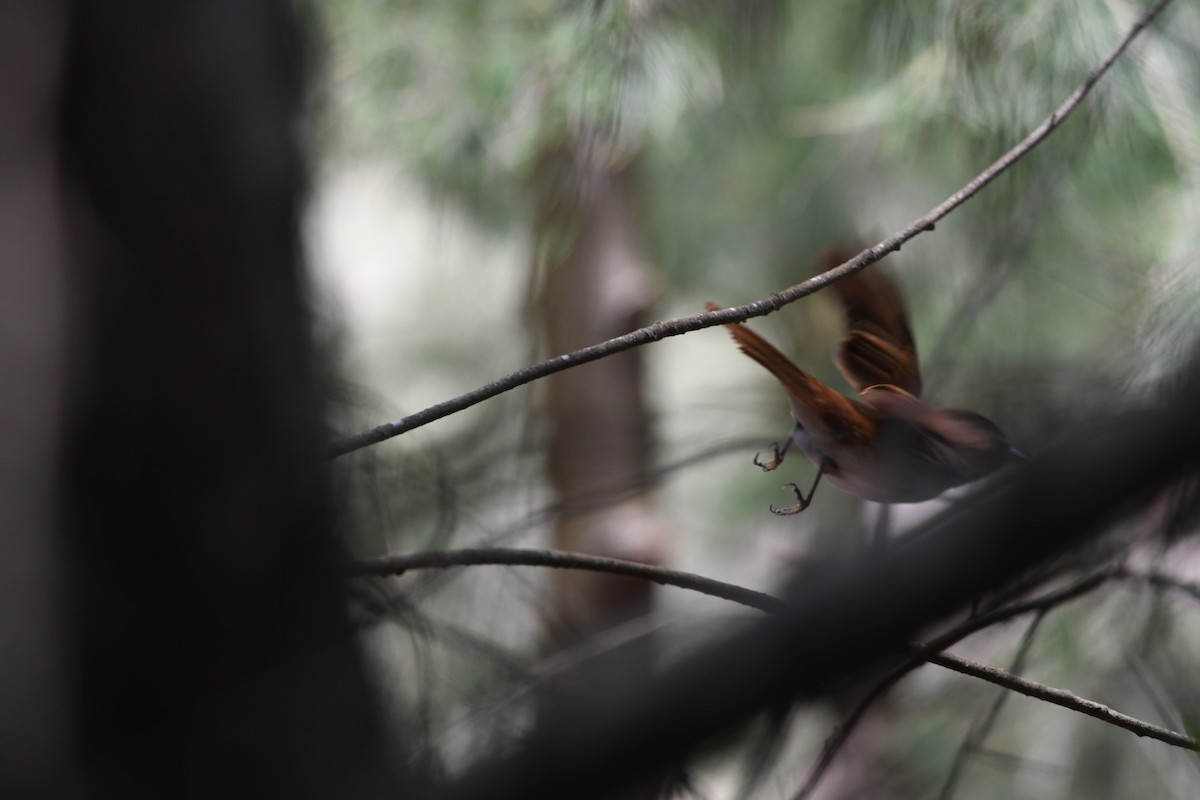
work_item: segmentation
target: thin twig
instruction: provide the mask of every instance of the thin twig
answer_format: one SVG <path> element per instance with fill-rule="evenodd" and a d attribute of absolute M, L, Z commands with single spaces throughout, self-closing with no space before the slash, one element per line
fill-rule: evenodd
<path fill-rule="evenodd" d="M 1114 574 L 1115 578 L 1130 582 L 1146 584 L 1161 591 L 1169 591 L 1185 595 L 1193 601 L 1200 602 L 1200 584 L 1189 582 L 1156 570 L 1148 570 L 1144 571 L 1131 568 L 1121 568 Z"/>
<path fill-rule="evenodd" d="M 632 561 L 553 550 L 505 548 L 470 548 L 466 549 L 386 555 L 360 561 L 351 566 L 351 574 L 357 576 L 399 576 L 410 570 L 437 569 L 475 565 L 532 566 L 592 571 L 638 578 L 656 583 L 690 590 L 768 612 L 775 612 L 784 608 L 785 602 L 770 595 L 687 572 L 666 569 Z"/>
<path fill-rule="evenodd" d="M 1043 612 L 1077 597 L 1122 574 L 1119 568 L 1098 573 L 1059 591 L 969 620 L 925 645 L 910 645 L 910 657 L 881 681 L 859 705 L 828 743 L 799 797 L 805 796 L 815 785 L 827 764 L 868 706 L 898 680 L 919 665 L 928 662 L 1092 716 L 1144 736 L 1192 750 L 1200 750 L 1200 744 L 1186 736 L 1122 714 L 1093 701 L 1019 677 L 1004 670 L 938 651 L 985 627 L 1030 611 Z M 788 605 L 785 601 L 764 593 L 687 572 L 666 569 L 630 561 L 552 550 L 500 548 L 482 548 L 389 555 L 360 561 L 351 568 L 354 575 L 397 576 L 411 570 L 436 569 L 474 565 L 533 566 L 594 571 L 633 577 L 702 593 L 770 613 L 780 612 Z"/>
<path fill-rule="evenodd" d="M 1185 735 L 1168 730 L 1118 712 L 1105 705 L 1086 699 L 1067 691 L 1047 686 L 1012 674 L 1000 669 L 959 657 L 950 657 L 946 654 L 932 654 L 928 656 L 929 662 L 968 675 L 982 679 L 1033 698 L 1046 701 L 1095 718 L 1132 732 L 1137 735 L 1155 739 L 1174 746 L 1193 751 L 1200 751 L 1200 743 Z"/>
<path fill-rule="evenodd" d="M 476 547 L 500 547 L 515 537 L 551 520 L 569 517 L 611 505 L 654 487 L 675 473 L 729 452 L 744 452 L 747 448 L 757 446 L 770 436 L 764 435 L 720 439 L 702 448 L 655 467 L 645 476 L 604 489 L 546 503 L 529 511 L 517 519 L 496 528 L 489 528 L 484 536 L 471 543 Z M 417 589 L 410 589 L 408 596 L 418 598 L 429 592 L 436 591 L 443 583 L 439 576 L 432 576 Z M 442 549 L 435 543 L 429 550 Z"/>
<path fill-rule="evenodd" d="M 952 797 L 969 756 L 977 752 L 992 729 L 1004 705 L 1012 695 L 1006 688 L 998 692 L 987 710 L 982 717 L 978 718 L 962 741 L 938 796 L 940 800 L 948 800 Z M 1024 664 L 1033 643 L 1035 634 L 1047 614 L 1047 610 L 1040 610 L 1034 617 L 1023 636 L 1008 672 L 1015 677 L 1023 670 Z"/>
<path fill-rule="evenodd" d="M 1162 742 L 1199 751 L 1200 745 L 1183 735 L 1136 719 L 1070 693 L 1022 679 L 1007 672 L 940 651 L 982 629 L 1030 613 L 1042 613 L 1084 595 L 1114 579 L 1144 583 L 1156 589 L 1178 591 L 1200 600 L 1200 587 L 1161 572 L 1138 572 L 1121 566 L 1094 574 L 1062 589 L 969 619 L 923 646 L 914 646 L 910 657 L 878 682 L 829 738 L 797 798 L 807 798 L 867 710 L 904 676 L 924 663 L 931 663 L 1068 708 Z M 768 613 L 778 612 L 786 602 L 770 595 L 695 574 L 628 561 L 560 551 L 504 548 L 478 548 L 390 555 L 360 561 L 352 566 L 352 575 L 397 576 L 412 570 L 437 569 L 475 565 L 533 566 L 594 571 L 639 578 L 720 598 Z"/>
<path fill-rule="evenodd" d="M 332 458 L 374 445 L 470 407 L 505 392 L 555 373 L 651 342 L 705 328 L 769 314 L 881 259 L 921 233 L 934 230 L 935 224 L 968 200 L 1038 145 L 1078 107 L 1094 85 L 1123 53 L 1130 43 L 1172 0 L 1158 0 L 1138 21 L 1063 103 L 1019 143 L 943 202 L 896 233 L 835 268 L 791 287 L 742 306 L 657 322 L 624 335 L 528 366 L 464 394 L 364 432 L 332 442 L 326 452 Z"/>
<path fill-rule="evenodd" d="M 870 708 L 905 676 L 928 661 L 926 656 L 932 655 L 985 628 L 1030 613 L 1037 613 L 1061 605 L 1084 595 L 1102 586 L 1112 575 L 1111 570 L 1092 575 L 1064 588 L 1039 597 L 1012 604 L 971 618 L 940 635 L 895 667 L 864 695 L 842 722 L 826 740 L 821 752 L 800 789 L 794 796 L 794 800 L 803 800 L 811 795 L 826 771 Z"/>
<path fill-rule="evenodd" d="M 1181 592 L 1200 602 L 1200 587 L 1161 572 L 1141 572 L 1120 566 L 1091 575 L 1057 591 L 1002 607 L 972 618 L 939 636 L 924 646 L 925 653 L 934 653 L 947 648 L 970 635 L 993 625 L 1031 613 L 1041 613 L 1087 594 L 1112 580 L 1143 583 L 1161 591 Z M 846 743 L 867 710 L 904 676 L 926 661 L 915 656 L 897 666 L 865 695 L 826 741 L 822 751 L 800 791 L 794 796 L 795 800 L 803 800 L 810 795 L 842 746 Z"/>

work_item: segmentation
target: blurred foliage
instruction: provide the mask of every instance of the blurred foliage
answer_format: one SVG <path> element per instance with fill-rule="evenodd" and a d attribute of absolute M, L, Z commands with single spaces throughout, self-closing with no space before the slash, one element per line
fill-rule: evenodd
<path fill-rule="evenodd" d="M 614 162 L 640 155 L 647 173 L 641 213 L 658 262 L 677 287 L 726 285 L 739 301 L 804 277 L 812 254 L 834 237 L 872 236 L 893 230 L 953 190 L 1029 130 L 1070 91 L 1119 35 L 1110 3 L 1088 0 L 996 4 L 979 0 L 951 2 L 776 4 L 673 2 L 397 2 L 350 0 L 321 6 L 329 48 L 323 143 L 343 153 L 387 153 L 416 174 L 436 194 L 467 209 L 481 222 L 504 229 L 522 228 L 532 165 L 546 144 L 581 135 Z M 905 265 L 919 325 L 937 328 L 939 310 L 956 308 L 1012 252 L 1020 262 L 1004 288 L 1012 311 L 994 321 L 982 313 L 973 347 L 1016 357 L 1081 355 L 1096 345 L 1128 345 L 1132 329 L 1100 342 L 1097 330 L 1137 325 L 1156 299 L 1147 295 L 1151 267 L 1195 251 L 1195 226 L 1165 210 L 1193 202 L 1196 141 L 1182 138 L 1191 152 L 1173 152 L 1166 120 L 1187 131 L 1197 131 L 1195 108 L 1174 106 L 1150 81 L 1173 80 L 1184 98 L 1194 97 L 1196 63 L 1187 40 L 1152 32 L 1139 52 L 1162 50 L 1172 72 L 1156 77 L 1122 62 L 1100 86 L 1081 114 L 937 232 L 912 245 L 921 265 Z M 989 326 L 1026 333 L 1014 339 Z M 1174 11 L 1188 25 L 1194 10 Z"/>
<path fill-rule="evenodd" d="M 739 304 L 808 277 L 814 254 L 833 240 L 874 242 L 946 198 L 1032 129 L 1075 88 L 1141 12 L 1130 0 L 940 0 L 804 2 L 488 0 L 304 0 L 326 48 L 314 138 L 326 164 L 391 161 L 437 200 L 498 235 L 524 240 L 530 232 L 530 184 L 540 152 L 568 142 L 581 157 L 640 162 L 642 231 L 668 283 L 662 316 L 695 312 L 705 300 Z M 1200 8 L 1176 2 L 1099 84 L 1083 107 L 1039 148 L 945 221 L 887 260 L 906 288 L 932 401 L 978 409 L 1002 423 L 1013 441 L 1032 455 L 1071 424 L 1168 376 L 1195 345 L 1200 293 Z M 826 487 L 812 510 L 788 526 L 763 514 L 768 502 L 788 499 L 748 465 L 750 454 L 786 431 L 782 399 L 752 364 L 740 372 L 690 342 L 653 347 L 648 355 L 664 464 L 689 464 L 667 475 L 663 501 L 677 514 L 681 567 L 721 568 L 726 579 L 779 574 L 782 553 L 804 548 L 827 530 L 851 543 L 861 504 Z M 524 541 L 551 515 L 542 486 L 536 399 L 500 399 L 469 426 L 436 440 L 424 434 L 348 460 L 347 493 L 375 549 Z M 1134 588 L 1109 589 L 1105 601 L 1051 615 L 1032 653 L 1030 675 L 1175 728 L 1196 727 L 1195 653 L 1200 651 L 1197 608 L 1152 592 L 1138 604 L 1120 603 Z M 405 578 L 404 612 L 393 614 L 421 656 L 422 692 L 396 689 L 406 712 L 420 695 L 429 730 L 452 729 L 468 743 L 434 749 L 450 763 L 502 733 L 472 727 L 481 709 L 514 708 L 510 677 L 536 635 L 536 611 L 514 623 L 516 598 L 536 599 L 540 578 L 475 570 L 464 601 L 436 603 L 445 576 Z M 1126 797 L 1193 797 L 1200 780 L 1195 758 L 1051 707 L 1023 701 L 1001 715 L 989 748 L 967 768 L 958 797 Z M 933 796 L 973 715 L 992 698 L 988 687 L 939 673 L 884 708 L 891 785 L 873 796 Z M 815 297 L 756 324 L 821 377 L 843 386 L 826 357 L 840 323 L 823 298 Z M 1164 524 L 1180 549 L 1140 545 L 1154 563 L 1200 571 L 1193 537 L 1198 494 L 1191 483 Z M 972 645 L 978 658 L 1005 664 L 1014 639 L 1002 631 Z M 782 784 L 797 787 L 816 751 L 804 751 Z M 1141 520 L 1115 534 L 1130 542 L 1162 530 Z M 360 411 L 342 424 L 353 431 L 389 417 Z M 464 375 L 464 389 L 523 364 L 519 360 L 486 376 Z M 1123 655 L 1140 646 L 1138 679 Z M 713 458 L 687 461 L 713 445 Z"/>
<path fill-rule="evenodd" d="M 532 0 L 500 4 L 478 0 L 460 3 L 352 2 L 325 5 L 328 40 L 333 44 L 328 99 L 330 116 L 337 120 L 336 144 L 353 150 L 394 151 L 432 187 L 463 203 L 484 222 L 512 226 L 519 218 L 521 196 L 533 162 L 546 143 L 586 130 L 600 132 L 614 159 L 638 151 L 650 136 L 666 138 L 688 108 L 699 102 L 714 104 L 720 97 L 720 80 L 713 52 L 699 32 L 681 20 L 658 19 L 638 10 L 639 5 L 615 2 L 571 3 Z"/>

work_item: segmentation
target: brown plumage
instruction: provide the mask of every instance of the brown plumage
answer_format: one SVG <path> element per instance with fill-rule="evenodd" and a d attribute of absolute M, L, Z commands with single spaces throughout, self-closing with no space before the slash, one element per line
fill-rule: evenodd
<path fill-rule="evenodd" d="M 833 283 L 830 287 L 843 306 L 848 331 L 835 350 L 835 363 L 853 387 L 860 392 L 870 386 L 881 384 L 893 385 L 915 396 L 921 396 L 922 386 L 916 348 L 910 329 L 904 300 L 898 289 L 878 267 L 869 267 Z M 820 272 L 828 271 L 845 260 L 837 250 L 828 248 L 819 258 Z"/>
<path fill-rule="evenodd" d="M 807 428 L 824 428 L 837 443 L 847 446 L 862 446 L 869 442 L 875 429 L 877 415 L 872 408 L 849 398 L 832 389 L 801 369 L 785 355 L 758 334 L 742 323 L 732 323 L 725 326 L 743 352 L 768 370 L 780 381 L 788 395 L 793 418 Z M 707 309 L 711 311 L 720 308 L 709 302 Z"/>
<path fill-rule="evenodd" d="M 755 460 L 765 471 L 775 469 L 794 442 L 819 469 L 807 498 L 792 484 L 798 504 L 774 511 L 785 515 L 806 509 L 822 476 L 841 489 L 877 502 L 916 502 L 933 498 L 948 489 L 986 476 L 1004 463 L 1023 457 L 1009 446 L 1001 430 L 987 418 L 970 411 L 934 408 L 920 400 L 921 380 L 918 359 L 902 295 L 886 274 L 876 267 L 854 273 L 831 285 L 845 312 L 847 332 L 835 350 L 835 362 L 861 399 L 848 398 L 805 372 L 767 341 L 740 322 L 725 325 L 741 350 L 773 374 L 787 393 L 795 426 L 789 440 L 766 462 Z M 832 249 L 819 259 L 824 270 L 836 265 L 843 259 Z M 709 302 L 709 311 L 719 308 Z"/>

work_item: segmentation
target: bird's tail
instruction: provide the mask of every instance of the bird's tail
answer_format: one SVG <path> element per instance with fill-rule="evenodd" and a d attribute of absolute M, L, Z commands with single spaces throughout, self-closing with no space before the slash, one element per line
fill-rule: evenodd
<path fill-rule="evenodd" d="M 742 323 L 727 323 L 724 325 L 741 351 L 764 367 L 782 383 L 784 387 L 790 391 L 793 387 L 805 387 L 813 378 L 802 370 L 784 354 L 758 334 Z M 705 304 L 708 311 L 719 311 L 720 307 L 710 302 Z"/>
<path fill-rule="evenodd" d="M 824 384 L 798 367 L 793 361 L 762 337 L 741 323 L 726 323 L 725 326 L 741 351 L 767 369 L 782 385 L 790 400 L 793 418 L 807 429 L 820 428 L 840 439 L 859 438 L 867 434 L 863 429 L 862 412 L 847 398 Z M 711 312 L 721 309 L 710 301 L 705 308 Z"/>

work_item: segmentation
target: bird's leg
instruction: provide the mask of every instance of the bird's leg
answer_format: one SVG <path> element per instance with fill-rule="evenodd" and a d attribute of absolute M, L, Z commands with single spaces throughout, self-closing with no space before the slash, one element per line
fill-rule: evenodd
<path fill-rule="evenodd" d="M 788 483 L 784 487 L 791 488 L 797 500 L 797 504 L 783 508 L 777 508 L 771 505 L 769 510 L 774 514 L 782 516 L 793 515 L 802 512 L 810 505 L 818 485 L 826 469 L 826 463 L 823 459 L 806 498 L 796 483 Z"/>
<path fill-rule="evenodd" d="M 773 452 L 772 457 L 765 461 L 761 460 L 759 454 L 754 455 L 753 463 L 765 472 L 773 471 L 781 465 L 785 456 L 793 441 L 792 437 L 789 435 L 782 448 L 774 441 L 771 445 Z"/>

